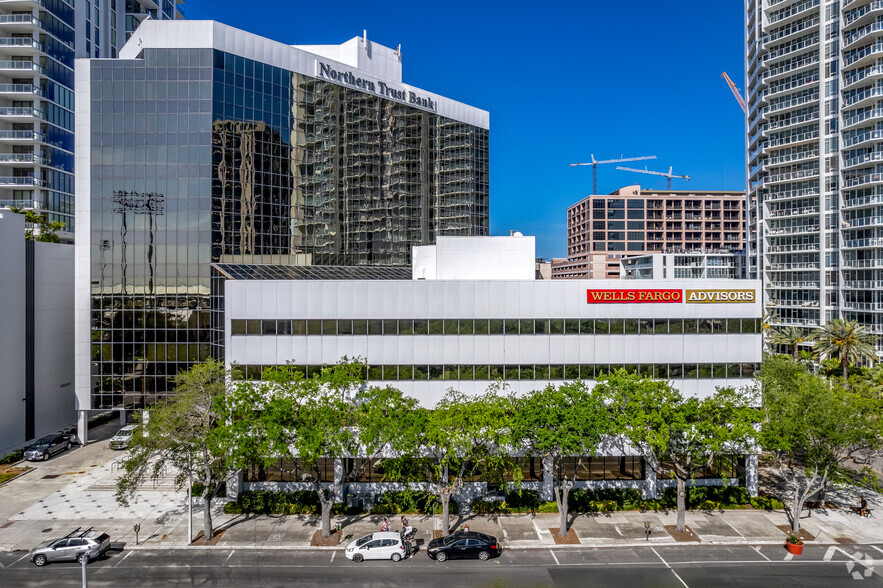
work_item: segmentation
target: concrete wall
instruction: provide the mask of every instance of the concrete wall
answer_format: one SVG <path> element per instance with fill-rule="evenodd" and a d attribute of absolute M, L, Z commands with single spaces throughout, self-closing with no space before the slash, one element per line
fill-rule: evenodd
<path fill-rule="evenodd" d="M 73 387 L 73 246 L 38 242 L 34 246 L 33 297 L 33 346 L 34 434 L 32 439 L 71 425 L 75 422 Z M 24 216 L 8 212 L 0 212 L 0 324 L 0 451 L 1 455 L 28 442 L 26 409 L 28 340 L 27 301 L 27 266 Z"/>
<path fill-rule="evenodd" d="M 24 216 L 6 211 L 0 213 L 0 294 L 0 455 L 22 443 L 25 435 L 25 369 L 25 275 L 25 229 Z"/>
<path fill-rule="evenodd" d="M 74 424 L 75 419 L 73 383 L 74 367 L 73 302 L 74 246 L 35 242 L 34 311 L 35 347 L 34 362 L 35 417 L 36 435 L 39 436 Z"/>

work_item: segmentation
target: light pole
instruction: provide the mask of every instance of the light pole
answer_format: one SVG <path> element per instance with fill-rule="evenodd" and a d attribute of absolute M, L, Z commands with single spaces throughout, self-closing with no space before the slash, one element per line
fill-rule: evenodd
<path fill-rule="evenodd" d="M 80 558 L 81 562 L 82 576 L 82 588 L 88 588 L 87 571 L 88 555 L 84 552 Z"/>

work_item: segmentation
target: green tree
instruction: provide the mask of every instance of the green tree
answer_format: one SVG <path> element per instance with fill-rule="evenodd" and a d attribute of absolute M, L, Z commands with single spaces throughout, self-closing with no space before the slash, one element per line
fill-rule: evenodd
<path fill-rule="evenodd" d="M 758 414 L 751 408 L 752 400 L 749 392 L 720 387 L 712 396 L 702 399 L 692 397 L 686 398 L 666 382 L 641 377 L 621 369 L 602 378 L 596 388 L 611 411 L 614 424 L 611 430 L 625 449 L 627 445 L 639 450 L 646 460 L 648 467 L 672 475 L 677 483 L 677 529 L 683 532 L 685 528 L 686 485 L 699 471 L 711 468 L 716 458 L 744 453 L 749 446 L 755 433 L 754 427 Z"/>
<path fill-rule="evenodd" d="M 764 417 L 759 435 L 760 445 L 772 454 L 782 475 L 787 500 L 791 502 L 792 531 L 798 534 L 803 506 L 810 495 L 826 487 L 828 480 L 841 478 L 845 471 L 843 465 L 853 452 L 863 449 L 879 449 L 881 445 L 881 418 L 879 401 L 848 391 L 841 382 L 833 382 L 809 372 L 802 366 L 780 357 L 772 357 L 763 362 L 758 380 L 761 391 Z"/>
<path fill-rule="evenodd" d="M 558 534 L 562 537 L 567 537 L 567 499 L 587 456 L 595 455 L 602 438 L 608 431 L 609 413 L 598 395 L 593 393 L 582 381 L 565 382 L 559 387 L 550 385 L 517 399 L 512 437 L 526 445 L 529 455 L 548 461 L 553 473 L 553 486 L 559 515 Z"/>
<path fill-rule="evenodd" d="M 229 419 L 227 444 L 239 469 L 258 462 L 268 466 L 276 464 L 281 456 L 292 464 L 294 477 L 311 485 L 319 498 L 321 513 L 321 528 L 324 538 L 331 534 L 330 514 L 336 498 L 346 480 L 357 478 L 373 461 L 402 454 L 410 441 L 404 434 L 415 429 L 406 425 L 418 402 L 393 388 L 364 388 L 365 363 L 345 358 L 337 364 L 323 368 L 321 372 L 308 378 L 291 366 L 266 369 L 260 382 L 241 382 L 226 402 Z M 337 460 L 348 466 L 341 474 L 329 478 L 321 465 L 324 459 Z"/>
<path fill-rule="evenodd" d="M 799 345 L 807 339 L 804 333 L 800 328 L 790 326 L 776 327 L 769 330 L 769 339 L 771 343 L 788 348 L 794 360 L 798 360 Z"/>
<path fill-rule="evenodd" d="M 125 471 L 118 481 L 116 499 L 121 505 L 128 505 L 143 482 L 148 479 L 156 480 L 168 471 L 175 472 L 175 488 L 180 491 L 191 479 L 202 484 L 204 536 L 208 541 L 213 535 L 211 505 L 232 469 L 228 452 L 221 446 L 225 435 L 222 404 L 227 378 L 231 376 L 222 363 L 210 361 L 195 365 L 189 370 L 178 374 L 174 379 L 176 393 L 167 403 L 157 405 L 142 422 L 142 426 L 136 429 L 129 446 L 129 452 L 123 463 Z"/>
<path fill-rule="evenodd" d="M 575 483 L 585 457 L 595 455 L 603 436 L 609 431 L 609 413 L 598 394 L 593 393 L 582 381 L 574 381 L 558 386 L 551 385 L 515 400 L 513 438 L 526 445 L 529 455 L 549 460 L 554 476 L 553 481 L 554 493 L 559 513 L 559 536 L 567 537 L 568 496 Z"/>
<path fill-rule="evenodd" d="M 491 386 L 483 395 L 471 397 L 450 389 L 433 409 L 417 409 L 407 427 L 413 432 L 407 436 L 417 440 L 404 459 L 390 461 L 388 472 L 397 467 L 396 476 L 419 476 L 419 481 L 430 481 L 431 491 L 438 496 L 442 507 L 443 536 L 448 536 L 450 527 L 450 498 L 464 487 L 466 480 L 478 475 L 501 480 L 505 472 L 514 470 L 510 454 L 513 410 L 511 398 L 501 394 L 498 386 Z"/>
<path fill-rule="evenodd" d="M 878 340 L 877 336 L 855 321 L 847 321 L 840 319 L 833 319 L 822 327 L 814 336 L 814 353 L 823 359 L 832 358 L 838 359 L 842 368 L 844 382 L 848 379 L 848 367 L 850 363 L 854 364 L 866 360 L 873 362 L 877 362 L 877 354 L 874 346 Z"/>
<path fill-rule="evenodd" d="M 60 239 L 57 232 L 65 228 L 65 223 L 58 221 L 50 221 L 43 215 L 39 214 L 34 211 L 15 207 L 10 207 L 11 212 L 25 215 L 25 222 L 28 227 L 26 230 L 26 239 L 47 242 L 58 243 Z"/>

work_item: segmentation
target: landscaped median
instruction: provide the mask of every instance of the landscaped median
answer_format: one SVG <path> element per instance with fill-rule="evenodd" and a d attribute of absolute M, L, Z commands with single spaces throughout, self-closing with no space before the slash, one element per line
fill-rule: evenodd
<path fill-rule="evenodd" d="M 659 499 L 644 499 L 637 489 L 577 489 L 570 494 L 568 503 L 570 512 L 583 513 L 626 511 L 667 511 L 676 509 L 676 488 L 666 488 Z M 224 512 L 228 514 L 320 514 L 320 504 L 315 492 L 309 491 L 285 492 L 261 491 L 240 492 L 238 500 L 225 504 Z M 782 501 L 770 496 L 750 497 L 744 487 L 698 487 L 688 487 L 686 499 L 688 509 L 703 511 L 735 509 L 780 510 L 784 508 Z M 429 493 L 416 491 L 385 492 L 379 496 L 370 510 L 347 508 L 345 504 L 336 504 L 331 513 L 337 515 L 352 515 L 365 514 L 382 515 L 405 514 L 431 514 L 439 511 L 438 497 Z M 538 492 L 534 490 L 512 491 L 508 493 L 504 501 L 472 501 L 471 513 L 475 515 L 533 513 L 557 513 L 558 509 L 555 502 L 540 501 Z M 457 502 L 451 502 L 452 513 L 457 514 Z"/>

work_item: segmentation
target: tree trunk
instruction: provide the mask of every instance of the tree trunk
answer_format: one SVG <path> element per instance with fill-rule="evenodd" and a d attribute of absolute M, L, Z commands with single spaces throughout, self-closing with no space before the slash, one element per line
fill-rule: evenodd
<path fill-rule="evenodd" d="M 321 486 L 321 483 L 317 483 L 317 492 L 320 502 L 322 538 L 330 537 L 331 529 L 330 518 L 336 492 L 336 487 L 326 489 Z"/>
<path fill-rule="evenodd" d="M 682 476 L 676 473 L 675 474 L 677 485 L 677 531 L 681 532 L 685 532 L 685 512 L 686 508 L 685 501 L 685 495 L 686 479 Z"/>
<path fill-rule="evenodd" d="M 325 538 L 330 537 L 331 531 L 330 517 L 333 504 L 333 500 L 327 500 L 323 499 L 320 499 L 321 511 L 321 523 L 322 537 Z"/>
<path fill-rule="evenodd" d="M 449 534 L 450 525 L 449 522 L 449 503 L 451 494 L 447 489 L 443 489 L 440 494 L 442 505 L 442 536 L 446 538 Z"/>
<path fill-rule="evenodd" d="M 560 486 L 560 491 L 557 485 L 555 489 L 555 496 L 559 512 L 559 536 L 563 538 L 567 537 L 568 530 L 567 526 L 568 504 L 568 497 L 570 488 L 572 487 L 572 483 L 563 482 Z"/>
<path fill-rule="evenodd" d="M 796 496 L 792 508 L 792 532 L 794 535 L 798 535 L 800 530 L 800 518 L 805 500 L 805 497 Z"/>
<path fill-rule="evenodd" d="M 794 361 L 797 362 L 798 360 L 798 356 L 799 346 L 798 344 L 794 344 L 792 352 L 792 356 Z"/>
<path fill-rule="evenodd" d="M 848 382 L 848 363 L 845 357 L 841 361 L 843 372 L 844 383 Z"/>
<path fill-rule="evenodd" d="M 204 523 L 203 537 L 206 542 L 210 541 L 213 537 L 213 524 L 211 511 L 212 495 L 208 492 L 204 492 L 204 505 L 203 507 Z"/>

